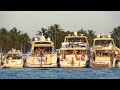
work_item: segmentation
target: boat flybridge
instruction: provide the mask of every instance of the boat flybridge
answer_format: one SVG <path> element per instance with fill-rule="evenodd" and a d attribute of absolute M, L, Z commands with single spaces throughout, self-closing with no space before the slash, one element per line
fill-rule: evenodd
<path fill-rule="evenodd" d="M 64 42 L 62 42 L 62 45 L 60 49 L 60 67 L 77 67 L 75 68 L 80 67 L 87 67 L 91 66 L 89 64 L 90 59 L 89 61 L 90 54 L 90 50 L 88 40 L 86 36 L 84 35 L 86 34 L 79 34 L 78 36 L 77 32 L 73 32 L 75 33 L 73 35 L 65 36 Z"/>
<path fill-rule="evenodd" d="M 118 48 L 115 46 L 114 39 L 110 37 L 112 36 L 110 35 L 97 35 L 97 36 L 93 41 L 93 46 L 91 48 L 92 53 L 91 62 L 92 65 L 90 66 L 93 68 L 112 68 L 115 64 L 115 59 L 116 61 L 115 55 L 116 57 L 116 52 L 118 52 Z"/>
<path fill-rule="evenodd" d="M 31 54 L 29 53 L 30 54 L 26 56 L 28 56 L 26 60 L 25 67 L 32 68 L 45 68 L 49 67 L 47 68 L 53 67 L 57 67 L 57 52 L 55 52 L 55 49 L 54 44 L 50 39 L 48 36 L 47 40 L 43 35 L 38 38 L 34 38 L 36 39 L 31 43 L 32 47 L 31 48 Z"/>
<path fill-rule="evenodd" d="M 4 61 L 3 62 L 3 68 L 23 68 L 24 63 L 23 62 L 22 52 L 19 50 L 18 50 L 11 48 L 13 49 L 9 51 L 6 55 L 6 57 Z"/>

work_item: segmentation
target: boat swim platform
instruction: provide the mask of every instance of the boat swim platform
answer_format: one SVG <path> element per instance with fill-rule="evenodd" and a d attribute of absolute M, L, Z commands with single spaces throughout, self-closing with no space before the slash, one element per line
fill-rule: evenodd
<path fill-rule="evenodd" d="M 58 66 L 56 65 L 46 65 L 34 64 L 27 64 L 29 65 L 25 65 L 24 68 L 58 68 Z"/>
<path fill-rule="evenodd" d="M 85 66 L 60 66 L 60 68 L 88 68 Z"/>
<path fill-rule="evenodd" d="M 108 68 L 109 69 L 114 67 L 110 67 L 109 64 L 93 64 L 92 63 L 91 68 L 96 69 L 107 69 Z"/>

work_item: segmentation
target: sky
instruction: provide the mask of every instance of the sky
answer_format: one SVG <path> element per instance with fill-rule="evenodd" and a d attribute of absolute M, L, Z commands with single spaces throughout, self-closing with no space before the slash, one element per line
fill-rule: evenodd
<path fill-rule="evenodd" d="M 61 28 L 66 31 L 77 31 L 81 29 L 88 30 L 92 30 L 96 32 L 95 34 L 100 34 L 102 33 L 109 34 L 115 27 L 120 26 L 120 11 L 0 11 L 0 28 L 4 27 L 5 28 L 8 30 L 13 29 L 11 28 L 15 27 L 19 30 L 25 32 L 23 33 L 28 33 L 28 34 L 31 38 L 35 36 L 37 33 L 37 31 L 40 31 L 42 27 L 47 28 L 52 25 L 56 24 L 60 25 Z"/>

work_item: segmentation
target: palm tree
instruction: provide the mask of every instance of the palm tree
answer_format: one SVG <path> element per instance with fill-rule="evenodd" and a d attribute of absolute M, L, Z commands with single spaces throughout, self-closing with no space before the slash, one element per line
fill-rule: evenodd
<path fill-rule="evenodd" d="M 61 46 L 62 39 L 63 35 L 62 36 L 63 29 L 61 29 L 60 25 L 56 24 L 55 23 L 52 27 L 51 25 L 48 31 L 50 37 L 54 43 L 54 44 L 56 48 L 60 48 Z"/>
<path fill-rule="evenodd" d="M 119 26 L 115 28 L 114 28 L 112 32 L 110 32 L 110 33 L 112 37 L 113 38 L 114 38 L 116 46 L 120 48 L 120 26 Z"/>
<path fill-rule="evenodd" d="M 91 30 L 87 30 L 88 33 L 87 34 L 90 47 L 91 45 L 92 47 L 93 39 L 96 37 L 95 32 L 96 31 Z"/>
<path fill-rule="evenodd" d="M 37 31 L 39 32 L 35 35 L 42 35 L 42 34 L 46 37 L 44 38 L 48 38 L 48 32 L 47 34 L 48 30 L 44 28 L 41 28 L 41 31 Z"/>
<path fill-rule="evenodd" d="M 1 50 L 5 52 L 7 52 L 8 47 L 12 46 L 11 45 L 10 41 L 11 42 L 9 35 L 8 37 L 8 32 L 6 28 L 1 28 L 0 31 L 0 38 Z"/>
<path fill-rule="evenodd" d="M 78 31 L 78 34 L 83 34 L 87 35 L 87 32 L 84 30 L 82 29 Z"/>
<path fill-rule="evenodd" d="M 28 37 L 27 33 L 25 33 L 21 34 L 21 31 L 17 31 L 17 28 L 13 27 L 15 28 L 13 28 L 9 31 L 6 30 L 8 29 L 2 28 L 0 30 L 0 49 L 2 46 L 2 51 L 5 52 L 7 52 L 13 48 L 18 49 L 20 49 L 22 41 L 24 41 L 24 45 L 27 46 L 25 48 L 26 52 L 28 48 L 29 50 L 30 44 L 31 43 L 25 43 L 28 42 L 30 40 L 29 35 Z"/>

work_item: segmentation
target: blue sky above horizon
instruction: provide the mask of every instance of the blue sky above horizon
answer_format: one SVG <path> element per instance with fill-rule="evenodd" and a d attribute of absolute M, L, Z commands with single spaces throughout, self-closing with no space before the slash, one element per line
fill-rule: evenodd
<path fill-rule="evenodd" d="M 57 24 L 61 25 L 59 26 L 66 31 L 77 31 L 81 29 L 88 30 L 93 30 L 97 33 L 95 34 L 100 34 L 104 32 L 104 33 L 108 34 L 116 27 L 120 25 L 120 11 L 0 11 L 0 28 L 3 27 L 4 27 L 8 30 L 13 29 L 11 28 L 16 27 L 17 29 L 27 33 L 29 33 L 27 34 L 31 36 L 29 37 L 34 37 L 36 35 L 37 31 L 40 31 L 42 27 L 47 28 L 51 25 Z"/>

